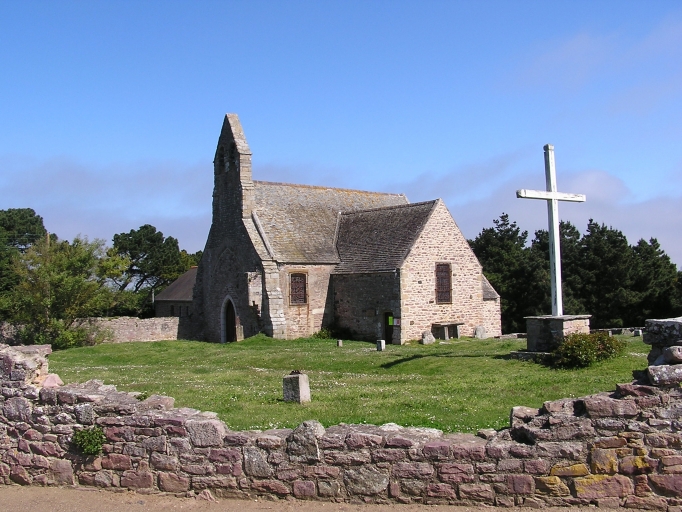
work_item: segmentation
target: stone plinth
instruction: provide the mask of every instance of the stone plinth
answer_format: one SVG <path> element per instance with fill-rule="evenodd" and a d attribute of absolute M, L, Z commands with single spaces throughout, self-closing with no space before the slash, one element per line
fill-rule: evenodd
<path fill-rule="evenodd" d="M 309 384 L 309 379 L 307 375 L 302 373 L 293 373 L 283 378 L 283 398 L 285 402 L 295 402 L 302 403 L 311 401 L 310 389 Z"/>
<path fill-rule="evenodd" d="M 567 335 L 575 333 L 590 334 L 590 321 L 591 315 L 571 315 L 555 316 L 547 315 L 545 316 L 537 316 L 525 317 L 527 324 L 527 350 L 535 352 L 550 352 L 557 348 Z"/>
<path fill-rule="evenodd" d="M 682 345 L 682 317 L 677 318 L 663 319 L 652 319 L 646 320 L 646 326 L 643 338 L 645 344 L 651 345 L 651 349 L 648 358 L 649 364 L 662 364 L 661 357 L 666 347 L 678 346 Z"/>

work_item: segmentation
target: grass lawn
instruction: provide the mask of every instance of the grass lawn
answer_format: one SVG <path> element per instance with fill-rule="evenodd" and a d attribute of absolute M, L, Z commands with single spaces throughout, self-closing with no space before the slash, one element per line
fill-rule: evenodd
<path fill-rule="evenodd" d="M 186 341 L 110 344 L 59 351 L 50 355 L 50 369 L 68 383 L 98 378 L 125 390 L 174 396 L 177 406 L 217 412 L 229 427 L 236 430 L 294 427 L 304 420 L 317 419 L 326 426 L 344 422 L 380 424 L 393 422 L 406 426 L 429 426 L 452 432 L 474 432 L 481 428 L 507 427 L 510 408 L 517 405 L 539 407 L 543 401 L 613 390 L 616 383 L 632 381 L 632 370 L 645 368 L 648 348 L 639 338 L 629 338 L 624 356 L 580 370 L 557 370 L 508 358 L 510 351 L 525 348 L 525 340 L 452 340 L 446 344 L 387 346 L 385 352 L 377 352 L 373 343 L 346 341 L 340 349 L 334 340 L 303 339 L 284 341 L 258 336 L 238 343 L 216 344 Z M 282 377 L 296 369 L 304 370 L 310 377 L 312 403 L 303 405 L 282 402 Z"/>

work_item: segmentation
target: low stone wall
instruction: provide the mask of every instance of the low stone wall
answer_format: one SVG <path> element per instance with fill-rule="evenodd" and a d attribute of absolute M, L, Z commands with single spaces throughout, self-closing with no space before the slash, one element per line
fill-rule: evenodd
<path fill-rule="evenodd" d="M 512 409 L 510 429 L 481 431 L 479 435 L 447 434 L 428 428 L 405 428 L 395 425 L 341 425 L 325 428 L 317 421 L 307 421 L 296 428 L 255 432 L 232 432 L 213 413 L 184 408 L 174 409 L 172 397 L 153 396 L 143 401 L 99 381 L 57 387 L 58 378 L 47 374 L 47 347 L 0 347 L 1 396 L 0 409 L 0 483 L 27 485 L 76 485 L 170 493 L 185 496 L 208 491 L 223 497 L 267 497 L 360 502 L 444 503 L 464 505 L 533 506 L 595 505 L 612 508 L 617 506 L 674 512 L 682 511 L 682 391 L 678 388 L 660 388 L 636 383 L 619 385 L 615 392 L 548 402 L 539 410 L 520 406 Z M 101 426 L 107 439 L 100 456 L 82 456 L 71 442 L 75 430 Z"/>
<path fill-rule="evenodd" d="M 178 340 L 179 326 L 181 318 L 177 317 L 160 317 L 144 319 L 133 317 L 117 317 L 111 318 L 103 317 L 101 318 L 90 318 L 87 320 L 89 324 L 97 328 L 104 330 L 111 335 L 104 342 L 122 343 L 120 342 L 139 342 L 169 340 Z"/>
<path fill-rule="evenodd" d="M 191 334 L 189 317 L 161 317 L 142 319 L 135 317 L 97 317 L 86 319 L 84 322 L 93 327 L 104 330 L 107 334 L 104 340 L 105 343 L 140 342 L 185 339 L 194 339 Z M 0 343 L 15 345 L 20 342 L 16 337 L 16 328 L 5 322 L 0 322 Z"/>

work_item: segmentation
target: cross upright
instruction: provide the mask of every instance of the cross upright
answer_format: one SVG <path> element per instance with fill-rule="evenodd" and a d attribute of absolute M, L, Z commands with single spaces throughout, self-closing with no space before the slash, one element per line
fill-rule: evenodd
<path fill-rule="evenodd" d="M 516 192 L 517 198 L 524 198 L 546 200 L 548 209 L 551 289 L 552 301 L 552 316 L 563 316 L 563 306 L 561 280 L 561 263 L 558 201 L 586 202 L 586 196 L 581 194 L 557 193 L 555 162 L 553 145 L 547 143 L 544 147 L 545 170 L 546 178 L 546 191 L 521 189 Z"/>

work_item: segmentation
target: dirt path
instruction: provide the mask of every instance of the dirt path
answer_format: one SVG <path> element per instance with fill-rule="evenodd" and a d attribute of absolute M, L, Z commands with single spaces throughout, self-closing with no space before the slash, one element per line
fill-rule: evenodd
<path fill-rule="evenodd" d="M 495 510 L 491 507 L 472 508 L 467 507 L 415 505 L 360 505 L 304 501 L 253 501 L 222 499 L 212 502 L 156 495 L 143 495 L 130 492 L 118 493 L 87 488 L 51 488 L 8 486 L 0 486 L 0 512 L 170 512 L 174 511 L 207 512 L 252 512 L 261 511 L 306 512 L 320 511 L 327 512 L 421 512 L 441 510 L 456 512 L 479 512 Z M 577 511 L 586 509 L 546 508 L 545 512 L 557 511 L 564 512 L 568 510 Z"/>

